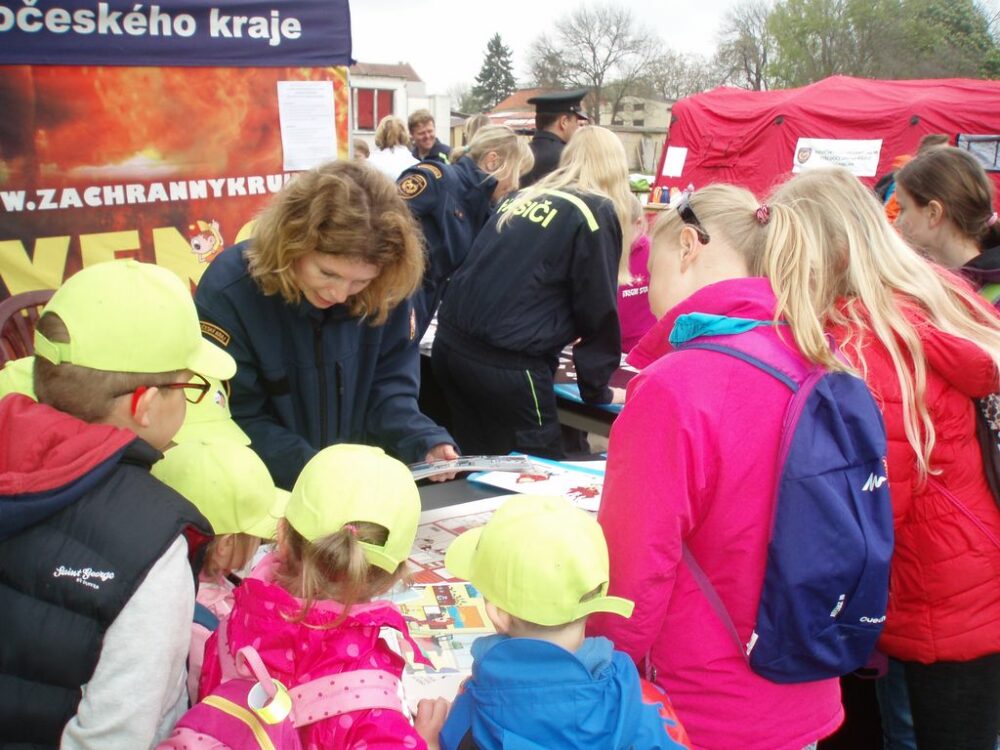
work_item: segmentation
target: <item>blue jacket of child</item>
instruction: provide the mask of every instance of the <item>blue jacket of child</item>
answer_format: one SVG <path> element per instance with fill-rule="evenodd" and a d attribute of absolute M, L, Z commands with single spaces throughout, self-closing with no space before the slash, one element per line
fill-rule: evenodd
<path fill-rule="evenodd" d="M 632 661 L 603 637 L 587 638 L 575 654 L 547 641 L 498 635 L 478 639 L 472 646 L 473 674 L 455 701 L 440 736 L 442 750 L 457 750 L 469 730 L 478 750 L 500 750 L 505 747 L 569 750 L 600 747 L 609 750 L 678 750 L 682 747 L 667 735 L 669 720 L 660 715 L 660 704 L 643 702 L 638 672 Z"/>

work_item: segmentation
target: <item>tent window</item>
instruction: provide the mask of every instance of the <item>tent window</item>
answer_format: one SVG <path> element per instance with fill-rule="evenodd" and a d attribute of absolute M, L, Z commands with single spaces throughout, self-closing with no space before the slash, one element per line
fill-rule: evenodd
<path fill-rule="evenodd" d="M 975 135 L 959 134 L 956 145 L 971 152 L 983 165 L 985 170 L 991 172 L 1000 172 L 1000 135 Z"/>

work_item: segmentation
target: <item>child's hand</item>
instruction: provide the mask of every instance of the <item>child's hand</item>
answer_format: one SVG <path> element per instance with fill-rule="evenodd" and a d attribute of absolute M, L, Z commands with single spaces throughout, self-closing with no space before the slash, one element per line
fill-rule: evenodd
<path fill-rule="evenodd" d="M 449 701 L 441 697 L 433 699 L 423 699 L 419 702 L 414 720 L 414 727 L 419 735 L 426 741 L 429 750 L 439 750 L 439 734 L 446 720 L 450 707 Z"/>
<path fill-rule="evenodd" d="M 609 403 L 616 404 L 624 404 L 626 396 L 626 389 L 623 388 L 611 387 L 612 395 L 612 401 Z"/>

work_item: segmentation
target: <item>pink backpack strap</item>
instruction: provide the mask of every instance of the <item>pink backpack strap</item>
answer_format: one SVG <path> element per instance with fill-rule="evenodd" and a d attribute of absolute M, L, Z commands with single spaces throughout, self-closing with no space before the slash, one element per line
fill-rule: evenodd
<path fill-rule="evenodd" d="M 352 671 L 312 680 L 289 690 L 294 708 L 294 723 L 297 728 L 331 717 L 354 711 L 378 708 L 404 712 L 401 697 L 401 684 L 399 679 L 392 674 L 383 670 L 374 669 Z"/>
<path fill-rule="evenodd" d="M 241 674 L 238 670 L 236 661 L 229 649 L 227 629 L 228 621 L 228 617 L 220 619 L 217 629 L 217 648 L 222 679 L 221 681 L 225 682 L 232 679 L 245 676 Z"/>

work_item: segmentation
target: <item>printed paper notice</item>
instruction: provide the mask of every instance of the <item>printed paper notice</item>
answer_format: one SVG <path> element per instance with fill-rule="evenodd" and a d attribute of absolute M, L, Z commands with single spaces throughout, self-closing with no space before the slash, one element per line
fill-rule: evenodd
<path fill-rule="evenodd" d="M 307 170 L 336 159 L 337 155 L 334 85 L 332 81 L 278 81 L 277 86 L 280 125 L 285 171 L 296 171 Z"/>
<path fill-rule="evenodd" d="M 798 172 L 817 167 L 842 166 L 846 168 L 858 177 L 872 177 L 876 176 L 882 144 L 882 139 L 864 140 L 799 138 L 793 158 L 793 172 Z"/>
<path fill-rule="evenodd" d="M 668 146 L 662 170 L 662 176 L 669 177 L 680 177 L 683 171 L 688 151 L 687 147 L 678 147 Z"/>

